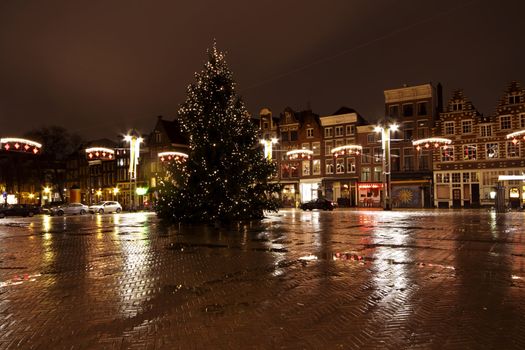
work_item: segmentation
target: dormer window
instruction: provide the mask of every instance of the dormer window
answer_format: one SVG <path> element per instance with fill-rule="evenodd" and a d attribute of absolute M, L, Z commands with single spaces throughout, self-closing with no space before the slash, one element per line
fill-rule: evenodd
<path fill-rule="evenodd" d="M 463 108 L 463 104 L 459 102 L 454 102 L 452 105 L 452 111 L 461 111 Z"/>
<path fill-rule="evenodd" d="M 512 96 L 508 96 L 508 104 L 516 104 L 520 103 L 520 96 L 518 95 L 510 95 Z"/>
<path fill-rule="evenodd" d="M 157 143 L 161 143 L 162 139 L 162 136 L 160 132 L 156 132 L 155 135 L 155 142 Z"/>

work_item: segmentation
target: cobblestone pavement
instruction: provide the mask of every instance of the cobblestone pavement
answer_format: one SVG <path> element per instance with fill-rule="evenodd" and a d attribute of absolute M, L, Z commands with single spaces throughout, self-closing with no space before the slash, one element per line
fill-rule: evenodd
<path fill-rule="evenodd" d="M 331 212 L 304 212 L 288 210 L 271 215 L 261 223 L 237 225 L 219 229 L 205 226 L 165 227 L 151 213 L 138 213 L 60 217 L 9 218 L 0 220 L 0 349 L 368 349 L 525 349 L 525 267 L 524 212 L 497 214 L 487 211 L 378 211 L 338 210 Z"/>

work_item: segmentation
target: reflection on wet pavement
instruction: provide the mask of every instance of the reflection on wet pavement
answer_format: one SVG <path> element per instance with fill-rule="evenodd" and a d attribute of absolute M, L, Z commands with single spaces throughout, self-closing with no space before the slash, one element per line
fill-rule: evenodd
<path fill-rule="evenodd" d="M 519 349 L 525 347 L 525 246 L 522 227 L 525 213 L 496 214 L 488 211 L 377 211 L 341 210 L 329 212 L 287 210 L 269 216 L 260 223 L 243 223 L 217 229 L 209 226 L 167 226 L 150 213 L 22 218 L 1 219 L 0 227 L 0 348 L 44 348 L 312 348 L 486 348 Z"/>

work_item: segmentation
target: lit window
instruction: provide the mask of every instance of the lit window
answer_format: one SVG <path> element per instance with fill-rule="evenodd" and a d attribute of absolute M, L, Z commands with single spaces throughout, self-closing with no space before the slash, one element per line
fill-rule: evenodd
<path fill-rule="evenodd" d="M 302 163 L 302 174 L 303 176 L 307 176 L 310 175 L 310 161 L 308 160 L 304 160 Z"/>
<path fill-rule="evenodd" d="M 312 142 L 312 151 L 314 152 L 313 155 L 320 155 L 321 153 L 320 146 L 320 142 Z"/>
<path fill-rule="evenodd" d="M 476 145 L 464 145 L 463 148 L 463 160 L 476 160 L 477 158 L 477 149 Z"/>
<path fill-rule="evenodd" d="M 315 159 L 314 161 L 313 159 L 313 175 L 320 175 L 321 171 L 321 163 L 319 159 Z"/>
<path fill-rule="evenodd" d="M 336 173 L 339 174 L 343 174 L 345 171 L 345 167 L 344 160 L 345 162 L 344 158 L 337 158 L 336 161 Z"/>
<path fill-rule="evenodd" d="M 347 158 L 347 172 L 350 173 L 355 173 L 356 171 L 356 169 L 355 158 Z"/>
<path fill-rule="evenodd" d="M 333 174 L 334 170 L 333 160 L 331 159 L 327 159 L 325 162 L 325 173 L 328 174 Z"/>
<path fill-rule="evenodd" d="M 499 158 L 499 154 L 498 143 L 487 143 L 486 146 L 486 158 L 489 159 Z"/>

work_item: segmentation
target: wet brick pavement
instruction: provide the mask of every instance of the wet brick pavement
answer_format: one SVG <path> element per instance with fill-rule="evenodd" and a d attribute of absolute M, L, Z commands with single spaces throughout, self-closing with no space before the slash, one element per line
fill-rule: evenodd
<path fill-rule="evenodd" d="M 205 226 L 165 227 L 150 213 L 58 217 L 10 218 L 0 220 L 0 349 L 387 349 L 525 349 L 525 267 L 524 212 L 497 214 L 487 211 L 379 211 L 337 210 L 333 212 L 304 212 L 288 210 L 271 215 L 262 222 L 218 229 Z"/>

